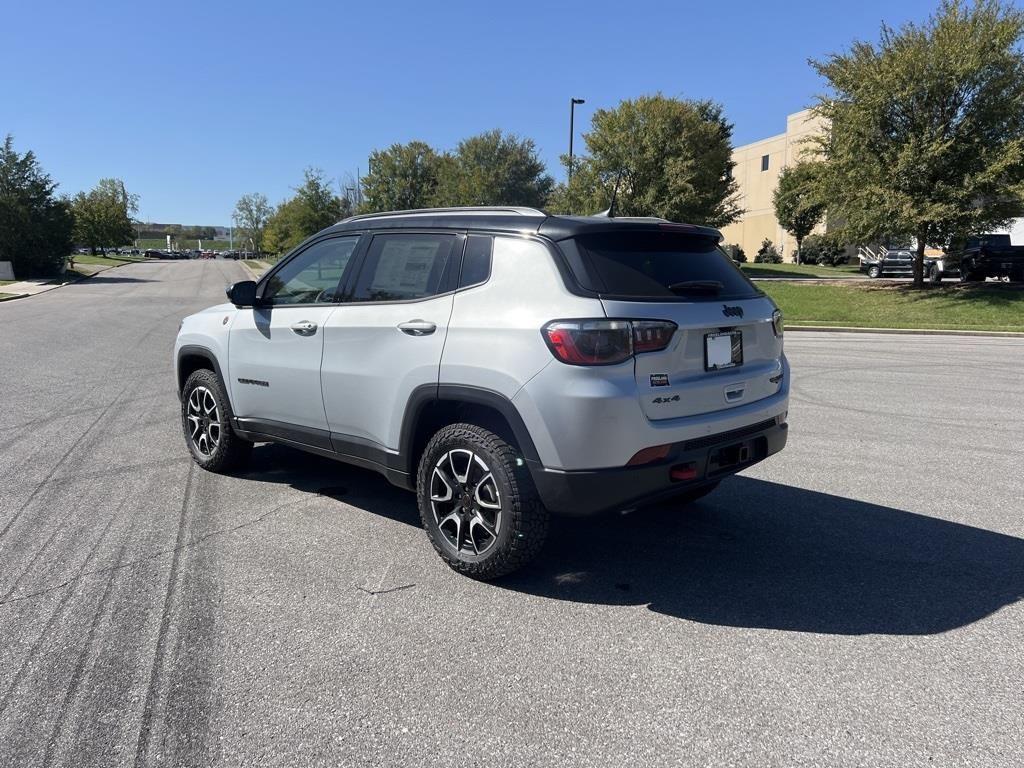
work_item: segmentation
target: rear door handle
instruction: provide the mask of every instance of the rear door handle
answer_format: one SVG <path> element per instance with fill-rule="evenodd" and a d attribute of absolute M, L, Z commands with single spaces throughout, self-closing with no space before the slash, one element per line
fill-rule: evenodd
<path fill-rule="evenodd" d="M 300 321 L 290 325 L 291 328 L 297 335 L 308 336 L 315 334 L 318 327 L 316 323 L 309 321 Z"/>
<path fill-rule="evenodd" d="M 417 319 L 401 323 L 397 327 L 404 333 L 414 336 L 423 336 L 431 334 L 435 332 L 437 326 L 433 322 Z"/>

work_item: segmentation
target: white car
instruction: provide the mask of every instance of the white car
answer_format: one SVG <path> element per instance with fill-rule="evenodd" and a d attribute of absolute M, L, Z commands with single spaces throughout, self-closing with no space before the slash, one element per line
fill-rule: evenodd
<path fill-rule="evenodd" d="M 650 219 L 551 216 L 529 208 L 462 208 L 354 216 L 315 235 L 286 256 L 258 282 L 239 282 L 227 289 L 230 301 L 183 319 L 173 355 L 185 440 L 197 464 L 211 471 L 225 471 L 245 460 L 254 443 L 274 441 L 378 471 L 396 485 L 416 491 L 422 522 L 435 549 L 452 568 L 479 579 L 508 573 L 532 558 L 543 545 L 549 513 L 581 514 L 628 509 L 656 499 L 694 500 L 713 490 L 721 480 L 781 450 L 786 444 L 789 379 L 780 311 L 720 250 L 717 230 Z"/>

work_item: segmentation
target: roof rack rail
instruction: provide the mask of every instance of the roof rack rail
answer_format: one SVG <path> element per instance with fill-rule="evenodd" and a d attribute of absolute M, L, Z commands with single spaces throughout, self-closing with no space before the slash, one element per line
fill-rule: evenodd
<path fill-rule="evenodd" d="M 341 221 L 346 222 L 397 216 L 432 215 L 471 215 L 508 214 L 526 216 L 541 216 L 545 218 L 548 214 L 544 211 L 536 208 L 521 206 L 469 206 L 465 207 L 452 207 L 417 209 L 362 214 L 349 217 Z"/>

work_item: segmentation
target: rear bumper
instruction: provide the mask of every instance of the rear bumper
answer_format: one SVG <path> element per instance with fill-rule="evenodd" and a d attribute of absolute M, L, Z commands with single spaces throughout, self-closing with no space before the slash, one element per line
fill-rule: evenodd
<path fill-rule="evenodd" d="M 732 475 L 782 450 L 787 441 L 788 425 L 773 418 L 770 424 L 764 422 L 740 429 L 674 444 L 667 459 L 650 465 L 592 470 L 557 470 L 544 467 L 534 462 L 527 462 L 542 502 L 549 511 L 560 514 L 581 516 L 630 508 L 679 494 L 695 487 Z M 697 475 L 686 482 L 671 479 L 672 468 L 691 464 Z"/>

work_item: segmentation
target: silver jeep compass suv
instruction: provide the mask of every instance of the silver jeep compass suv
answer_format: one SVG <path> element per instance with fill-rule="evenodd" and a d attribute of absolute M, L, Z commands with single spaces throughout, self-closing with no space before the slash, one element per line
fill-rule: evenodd
<path fill-rule="evenodd" d="M 712 491 L 722 479 L 779 451 L 786 444 L 789 380 L 780 311 L 735 266 L 720 248 L 717 230 L 654 219 L 549 216 L 540 210 L 508 207 L 423 210 L 351 217 L 315 235 L 291 252 L 257 282 L 239 282 L 227 289 L 230 302 L 184 318 L 173 355 L 186 442 L 199 466 L 225 472 L 246 458 L 255 442 L 278 442 L 378 471 L 396 485 L 416 491 L 421 520 L 436 551 L 457 571 L 482 580 L 508 573 L 533 558 L 544 542 L 548 513 L 585 514 L 630 508 L 663 497 L 690 502 Z"/>

